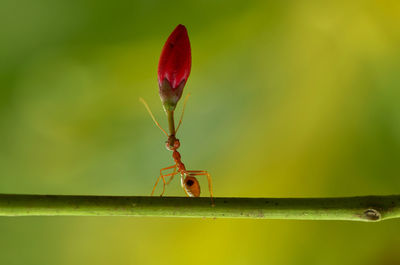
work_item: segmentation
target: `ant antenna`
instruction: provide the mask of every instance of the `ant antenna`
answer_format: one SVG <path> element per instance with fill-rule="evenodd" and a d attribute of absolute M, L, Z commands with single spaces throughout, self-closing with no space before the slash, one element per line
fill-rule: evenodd
<path fill-rule="evenodd" d="M 190 95 L 190 92 L 185 98 L 183 107 L 182 112 L 179 123 L 178 124 L 176 129 L 176 133 L 177 133 L 180 126 L 181 125 L 184 114 L 185 109 L 186 105 L 187 102 Z"/>
<path fill-rule="evenodd" d="M 155 123 L 164 133 L 168 138 L 168 134 L 167 133 L 156 120 L 148 105 L 144 99 L 140 97 L 139 99 L 143 104 L 147 110 L 151 117 Z"/>

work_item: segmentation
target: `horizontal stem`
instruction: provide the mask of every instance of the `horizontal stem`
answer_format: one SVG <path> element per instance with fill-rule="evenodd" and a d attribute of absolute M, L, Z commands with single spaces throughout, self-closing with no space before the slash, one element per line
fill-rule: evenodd
<path fill-rule="evenodd" d="M 211 205 L 210 198 L 162 197 L 114 196 L 76 196 L 54 195 L 14 195 L 0 194 L 0 216 L 147 216 L 170 217 L 234 218 L 283 219 L 312 220 L 341 220 L 364 221 L 379 221 L 394 218 L 400 218 L 400 195 L 386 196 L 374 196 L 327 198 L 214 198 L 215 206 Z"/>

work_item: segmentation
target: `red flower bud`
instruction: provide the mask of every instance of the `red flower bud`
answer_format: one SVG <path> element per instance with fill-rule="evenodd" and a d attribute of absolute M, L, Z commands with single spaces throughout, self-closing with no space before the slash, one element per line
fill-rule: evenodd
<path fill-rule="evenodd" d="M 182 95 L 183 90 L 191 70 L 191 51 L 189 39 L 185 26 L 180 24 L 176 27 L 167 40 L 163 48 L 159 62 L 158 69 L 158 75 L 159 91 L 161 99 L 166 110 L 173 111 Z"/>

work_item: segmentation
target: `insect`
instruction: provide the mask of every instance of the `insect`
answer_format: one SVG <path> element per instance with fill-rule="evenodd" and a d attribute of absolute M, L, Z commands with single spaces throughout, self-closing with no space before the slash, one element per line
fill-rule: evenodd
<path fill-rule="evenodd" d="M 182 162 L 180 153 L 176 150 L 180 147 L 180 141 L 176 138 L 176 134 L 182 122 L 184 112 L 189 94 L 185 99 L 185 100 L 180 120 L 176 129 L 174 127 L 174 119 L 169 116 L 169 124 L 170 134 L 167 133 L 156 120 L 154 116 L 146 102 L 140 97 L 140 101 L 142 102 L 152 118 L 154 122 L 168 138 L 166 142 L 166 148 L 173 152 L 172 155 L 175 164 L 171 166 L 160 169 L 160 175 L 157 180 L 153 188 L 151 195 L 153 195 L 158 183 L 161 179 L 163 183 L 163 189 L 161 195 L 162 197 L 165 191 L 165 186 L 171 182 L 175 175 L 180 174 L 181 178 L 181 185 L 188 197 L 199 197 L 201 191 L 199 182 L 195 176 L 203 176 L 207 177 L 209 191 L 212 204 L 213 204 L 212 182 L 210 174 L 204 170 L 187 170 L 183 162 Z M 173 169 L 172 173 L 165 174 L 162 172 Z M 166 177 L 170 177 L 167 183 Z"/>

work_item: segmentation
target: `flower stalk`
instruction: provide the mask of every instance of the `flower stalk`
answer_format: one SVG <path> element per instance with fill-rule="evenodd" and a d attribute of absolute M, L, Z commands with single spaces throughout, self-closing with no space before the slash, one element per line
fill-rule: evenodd
<path fill-rule="evenodd" d="M 171 135 L 175 136 L 176 134 L 174 119 L 174 112 L 173 110 L 170 110 L 166 111 L 166 112 L 168 120 L 169 128 L 170 135 Z"/>

